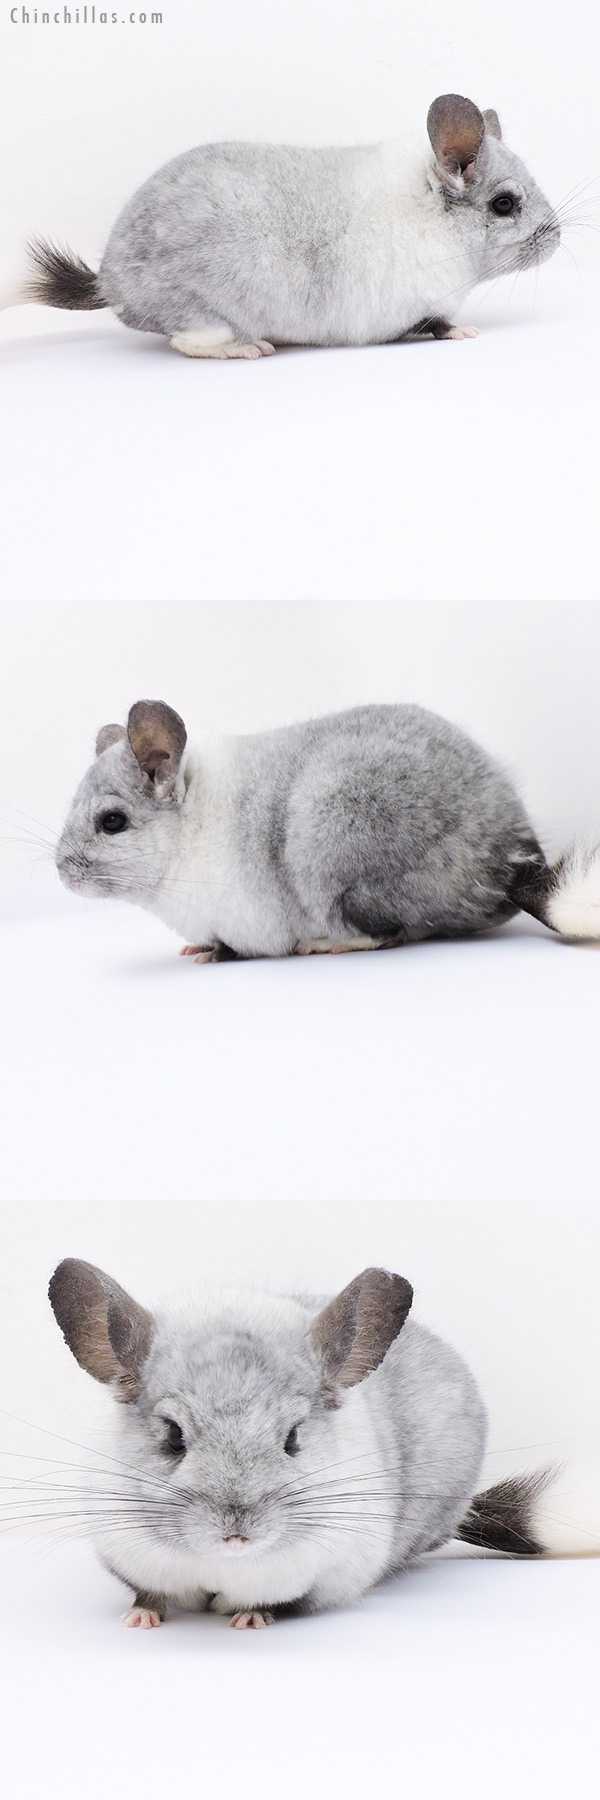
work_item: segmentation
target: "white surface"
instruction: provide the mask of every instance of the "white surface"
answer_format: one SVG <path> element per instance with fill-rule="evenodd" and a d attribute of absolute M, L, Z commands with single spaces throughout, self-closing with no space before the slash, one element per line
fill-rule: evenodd
<path fill-rule="evenodd" d="M 356 1609 L 322 1618 L 279 1622 L 267 1632 L 239 1634 L 218 1618 L 185 1618 L 151 1632 L 128 1631 L 118 1623 L 124 1591 L 100 1572 L 84 1549 L 53 1549 L 42 1556 L 21 1547 L 18 1562 L 2 1562 L 4 1630 L 0 1664 L 5 1719 L 3 1771 L 10 1793 L 44 1794 L 50 1800 L 92 1800 L 178 1791 L 225 1796 L 271 1794 L 362 1797 L 382 1791 L 417 1794 L 420 1800 L 505 1800 L 505 1795 L 561 1800 L 566 1792 L 587 1800 L 596 1792 L 597 1636 L 600 1563 L 504 1564 L 496 1560 L 429 1563 L 381 1589 Z"/>
<path fill-rule="evenodd" d="M 193 362 L 170 350 L 164 339 L 128 331 L 105 314 L 73 315 L 22 307 L 1 315 L 3 560 L 4 585 L 14 605 L 82 598 L 98 607 L 111 597 L 135 600 L 298 600 L 595 600 L 599 594 L 596 480 L 600 430 L 597 400 L 600 347 L 597 325 L 600 285 L 596 267 L 576 268 L 563 251 L 538 274 L 476 292 L 460 314 L 482 329 L 476 341 L 404 344 L 347 350 L 288 350 L 254 364 Z"/>

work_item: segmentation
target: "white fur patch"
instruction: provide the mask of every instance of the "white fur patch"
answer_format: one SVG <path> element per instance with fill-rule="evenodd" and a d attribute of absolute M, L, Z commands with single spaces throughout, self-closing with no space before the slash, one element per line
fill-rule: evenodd
<path fill-rule="evenodd" d="M 552 928 L 565 937 L 600 941 L 600 846 L 588 846 L 577 844 L 566 854 L 559 867 L 558 882 L 547 901 L 547 919 Z"/>

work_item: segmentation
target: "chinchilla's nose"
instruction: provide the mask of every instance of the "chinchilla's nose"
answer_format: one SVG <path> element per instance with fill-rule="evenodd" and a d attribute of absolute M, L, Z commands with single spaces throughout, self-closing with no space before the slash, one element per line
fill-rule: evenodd
<path fill-rule="evenodd" d="M 247 1510 L 243 1505 L 232 1502 L 221 1512 L 220 1529 L 221 1541 L 228 1551 L 234 1552 L 244 1550 L 250 1541 L 251 1521 Z"/>
<path fill-rule="evenodd" d="M 545 218 L 533 233 L 531 241 L 531 261 L 534 265 L 542 263 L 551 257 L 559 246 L 561 239 L 561 233 L 560 222 L 554 213 L 549 211 Z"/>

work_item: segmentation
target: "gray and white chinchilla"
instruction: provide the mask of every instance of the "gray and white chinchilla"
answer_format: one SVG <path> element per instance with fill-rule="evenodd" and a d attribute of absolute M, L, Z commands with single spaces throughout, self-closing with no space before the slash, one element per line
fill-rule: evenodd
<path fill-rule="evenodd" d="M 276 1610 L 310 1613 L 354 1602 L 381 1579 L 452 1538 L 510 1554 L 538 1555 L 543 1549 L 534 1522 L 536 1503 L 552 1477 L 547 1471 L 509 1479 L 477 1494 L 487 1419 L 475 1381 L 457 1352 L 408 1317 L 413 1291 L 407 1280 L 381 1269 L 367 1269 L 330 1301 L 234 1289 L 192 1295 L 177 1306 L 150 1314 L 105 1273 L 85 1262 L 68 1259 L 59 1265 L 50 1282 L 50 1303 L 69 1347 L 82 1367 L 110 1388 L 117 1402 L 105 1474 L 86 1482 L 83 1520 L 104 1565 L 135 1591 L 124 1623 L 145 1628 L 159 1625 L 168 1608 L 217 1611 L 239 1628 L 270 1623 Z M 69 1488 L 69 1519 L 74 1516 L 75 1496 Z"/>
<path fill-rule="evenodd" d="M 467 98 L 453 94 L 438 97 L 430 107 L 423 139 L 341 148 L 297 148 L 237 142 L 202 145 L 176 157 L 148 179 L 127 204 L 112 231 L 97 275 L 79 258 L 45 241 L 31 243 L 29 276 L 19 277 L 3 297 L 5 306 L 31 301 L 78 311 L 110 307 L 127 326 L 164 335 L 175 349 L 191 357 L 253 358 L 272 353 L 276 345 L 365 345 L 425 334 L 440 338 L 477 336 L 474 328 L 453 326 L 448 314 L 479 282 L 539 265 L 553 253 L 560 240 L 559 220 L 520 159 L 503 142 L 496 112 L 482 111 Z"/>
<path fill-rule="evenodd" d="M 600 851 L 575 846 L 550 867 L 511 781 L 489 756 L 453 724 L 413 704 L 365 706 L 257 735 L 188 739 L 181 717 L 163 702 L 139 701 L 130 710 L 127 726 L 107 725 L 98 733 L 96 758 L 77 790 L 55 853 L 59 875 L 68 888 L 82 895 L 123 898 L 144 907 L 189 940 L 186 953 L 201 961 L 371 949 L 480 932 L 498 926 L 522 909 L 564 937 L 600 939 Z"/>

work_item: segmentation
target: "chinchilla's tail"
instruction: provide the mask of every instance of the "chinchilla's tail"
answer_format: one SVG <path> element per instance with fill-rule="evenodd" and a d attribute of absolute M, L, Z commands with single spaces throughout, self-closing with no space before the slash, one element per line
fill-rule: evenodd
<path fill-rule="evenodd" d="M 560 857 L 554 866 L 549 866 L 541 855 L 535 869 L 531 858 L 517 875 L 511 890 L 511 898 L 516 906 L 539 920 L 565 938 L 600 940 L 600 844 L 586 846 L 576 843 Z"/>
<path fill-rule="evenodd" d="M 544 1553 L 546 1546 L 539 1537 L 535 1519 L 539 1503 L 548 1486 L 555 1480 L 556 1470 L 546 1469 L 529 1475 L 510 1477 L 474 1496 L 464 1517 L 454 1534 L 457 1539 L 484 1549 L 500 1551 L 513 1556 L 536 1556 Z"/>
<path fill-rule="evenodd" d="M 0 292 L 0 307 L 5 308 L 31 303 L 77 311 L 103 309 L 107 304 L 100 291 L 98 277 L 82 259 L 67 250 L 41 240 L 32 240 L 28 246 L 28 269 L 20 279 L 13 282 Z"/>

